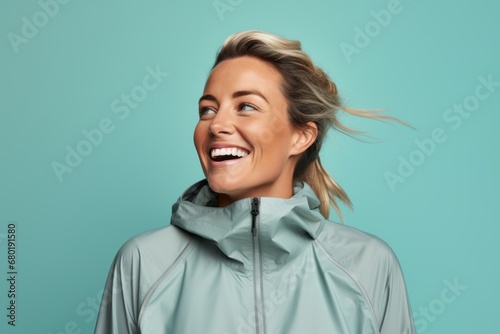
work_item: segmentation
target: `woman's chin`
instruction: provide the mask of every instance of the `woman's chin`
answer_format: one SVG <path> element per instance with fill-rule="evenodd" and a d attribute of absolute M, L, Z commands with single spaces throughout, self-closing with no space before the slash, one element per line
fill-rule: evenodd
<path fill-rule="evenodd" d="M 226 173 L 221 173 L 213 175 L 215 174 L 206 176 L 208 182 L 211 189 L 216 192 L 222 194 L 232 194 L 242 188 L 242 182 L 231 176 Z"/>

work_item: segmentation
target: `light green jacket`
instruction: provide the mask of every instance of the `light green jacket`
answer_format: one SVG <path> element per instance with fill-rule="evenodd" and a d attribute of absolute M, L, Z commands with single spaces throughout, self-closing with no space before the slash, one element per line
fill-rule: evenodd
<path fill-rule="evenodd" d="M 319 211 L 319 201 L 307 184 L 297 182 L 294 186 L 294 195 L 291 199 L 269 198 L 242 199 L 224 208 L 216 208 L 216 194 L 212 192 L 204 180 L 189 188 L 173 207 L 171 225 L 134 237 L 124 244 L 116 256 L 109 274 L 95 330 L 96 334 L 127 334 L 131 333 L 154 334 L 238 334 L 242 333 L 275 334 L 335 333 L 350 334 L 416 334 L 403 277 L 398 261 L 390 248 L 378 238 L 350 227 L 325 220 Z"/>

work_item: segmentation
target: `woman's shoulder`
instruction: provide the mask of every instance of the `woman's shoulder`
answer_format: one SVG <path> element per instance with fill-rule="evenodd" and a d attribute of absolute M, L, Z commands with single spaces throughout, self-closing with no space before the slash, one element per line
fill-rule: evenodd
<path fill-rule="evenodd" d="M 345 247 L 349 245 L 352 248 L 361 248 L 358 250 L 369 249 L 372 251 L 383 252 L 383 253 L 387 252 L 392 253 L 392 250 L 388 244 L 378 236 L 372 234 L 352 226 L 347 225 L 330 221 L 327 221 L 322 231 L 318 237 L 322 241 L 332 245 L 332 246 Z"/>
<path fill-rule="evenodd" d="M 172 225 L 166 225 L 168 226 L 144 232 L 133 237 L 126 241 L 121 247 L 117 253 L 115 259 L 115 264 L 130 267 L 140 267 L 143 265 L 153 270 L 163 271 L 175 261 L 186 248 L 192 239 L 189 234 L 177 227 Z"/>
<path fill-rule="evenodd" d="M 383 275 L 389 275 L 392 270 L 399 269 L 399 264 L 396 256 L 391 247 L 382 239 L 374 235 L 351 226 L 327 221 L 321 233 L 318 235 L 317 240 L 320 245 L 325 251 L 330 259 L 357 276 L 368 276 L 372 277 L 375 273 Z"/>

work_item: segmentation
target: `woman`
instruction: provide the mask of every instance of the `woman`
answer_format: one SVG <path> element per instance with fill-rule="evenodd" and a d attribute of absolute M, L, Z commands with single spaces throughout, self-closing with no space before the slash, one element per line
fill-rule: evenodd
<path fill-rule="evenodd" d="M 96 327 L 96 333 L 176 333 L 375 333 L 392 334 L 415 333 L 404 281 L 397 259 L 389 247 L 380 239 L 347 226 L 328 221 L 330 203 L 340 213 L 336 198 L 350 205 L 347 195 L 322 167 L 318 155 L 325 135 L 330 127 L 343 131 L 350 131 L 337 121 L 337 111 L 341 109 L 363 117 L 382 117 L 341 106 L 335 85 L 321 69 L 315 67 L 300 47 L 300 43 L 258 31 L 246 31 L 229 36 L 220 50 L 199 102 L 199 120 L 194 133 L 194 142 L 206 179 L 190 187 L 174 205 L 170 225 L 132 238 L 119 251 L 110 271 Z"/>

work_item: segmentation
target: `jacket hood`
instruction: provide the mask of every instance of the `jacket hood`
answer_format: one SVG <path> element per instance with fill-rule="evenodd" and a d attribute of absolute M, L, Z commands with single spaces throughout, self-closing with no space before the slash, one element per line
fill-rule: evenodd
<path fill-rule="evenodd" d="M 183 229 L 202 238 L 214 243 L 220 251 L 238 267 L 242 265 L 244 269 L 252 269 L 253 242 L 252 227 L 252 198 L 238 200 L 225 207 L 217 207 L 217 194 L 210 189 L 207 180 L 202 180 L 187 189 L 173 206 L 171 224 Z M 319 235 L 326 221 L 319 211 L 320 202 L 309 185 L 303 182 L 295 182 L 293 188 L 293 196 L 289 198 L 279 198 L 263 197 L 259 198 L 259 223 L 258 234 L 261 251 L 263 270 L 270 270 L 292 260 Z"/>

